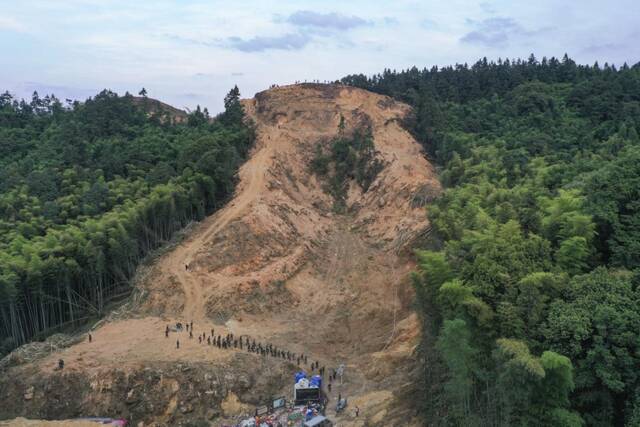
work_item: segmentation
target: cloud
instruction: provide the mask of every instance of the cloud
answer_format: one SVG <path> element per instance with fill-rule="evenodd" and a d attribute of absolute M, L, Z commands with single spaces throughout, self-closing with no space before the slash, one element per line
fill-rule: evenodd
<path fill-rule="evenodd" d="M 477 44 L 492 48 L 499 48 L 507 46 L 513 38 L 524 38 L 533 36 L 542 32 L 550 30 L 550 27 L 541 28 L 537 30 L 527 30 L 518 23 L 513 18 L 505 17 L 493 17 L 478 21 L 467 19 L 466 23 L 476 28 L 464 35 L 459 41 L 470 44 Z"/>
<path fill-rule="evenodd" d="M 38 92 L 40 96 L 48 95 L 52 94 L 62 100 L 67 99 L 85 99 L 96 94 L 99 90 L 95 88 L 90 89 L 73 86 L 60 85 L 45 83 L 34 81 L 24 81 L 19 86 L 19 91 L 23 94 L 30 94 L 34 92 Z"/>
<path fill-rule="evenodd" d="M 592 53 L 599 53 L 612 51 L 621 49 L 627 47 L 623 44 L 615 43 L 605 43 L 599 44 L 590 45 L 584 48 L 581 52 Z"/>
<path fill-rule="evenodd" d="M 305 27 L 312 27 L 328 29 L 340 30 L 342 31 L 370 24 L 365 20 L 355 15 L 349 16 L 339 14 L 334 12 L 325 14 L 304 10 L 293 13 L 285 21 L 296 26 Z"/>
<path fill-rule="evenodd" d="M 27 30 L 22 23 L 15 19 L 7 16 L 0 16 L 0 31 L 6 30 L 7 31 L 23 32 Z"/>
<path fill-rule="evenodd" d="M 385 16 L 383 19 L 383 23 L 386 25 L 394 25 L 399 24 L 399 20 L 397 18 L 389 16 Z"/>
<path fill-rule="evenodd" d="M 244 72 L 233 72 L 232 71 L 231 76 L 235 77 L 239 77 L 244 76 Z"/>
<path fill-rule="evenodd" d="M 489 14 L 493 14 L 497 12 L 496 11 L 492 4 L 489 2 L 486 1 L 484 2 L 479 3 L 480 8 L 485 12 Z"/>
<path fill-rule="evenodd" d="M 280 36 L 271 37 L 267 36 L 257 36 L 250 39 L 245 39 L 238 37 L 229 37 L 222 45 L 227 48 L 244 52 L 260 52 L 268 50 L 298 50 L 302 49 L 311 41 L 311 37 L 307 35 L 299 33 L 290 33 Z"/>
<path fill-rule="evenodd" d="M 425 29 L 432 30 L 438 27 L 438 26 L 437 22 L 431 19 L 427 18 L 426 18 L 422 20 L 421 19 L 420 26 Z"/>

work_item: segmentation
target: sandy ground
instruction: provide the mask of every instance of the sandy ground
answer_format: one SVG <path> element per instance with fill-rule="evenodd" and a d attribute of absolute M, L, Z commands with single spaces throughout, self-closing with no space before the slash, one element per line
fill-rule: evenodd
<path fill-rule="evenodd" d="M 92 333 L 93 338 L 39 361 L 42 371 L 51 373 L 59 358 L 65 359 L 65 370 L 88 372 L 107 369 L 136 370 L 155 362 L 188 361 L 228 361 L 238 350 L 225 351 L 198 343 L 197 334 L 206 333 L 244 335 L 298 353 L 305 353 L 329 370 L 343 362 L 347 367 L 344 384 L 330 394 L 333 400 L 339 392 L 361 408 L 361 416 L 357 421 L 349 411 L 338 419 L 344 425 L 384 425 L 395 404 L 394 395 L 407 381 L 406 376 L 418 338 L 418 321 L 410 309 L 411 291 L 407 276 L 414 264 L 405 252 L 413 240 L 429 229 L 424 206 L 415 204 L 416 196 L 435 195 L 441 190 L 434 171 L 422 155 L 419 146 L 398 122 L 409 111 L 407 106 L 362 90 L 337 86 L 294 85 L 266 91 L 243 103 L 247 113 L 256 122 L 258 139 L 250 158 L 241 168 L 235 197 L 222 209 L 196 226 L 187 239 L 160 259 L 142 285 L 149 295 L 143 306 L 129 318 L 104 324 Z M 366 193 L 354 184 L 349 193 L 349 214 L 339 216 L 331 211 L 332 201 L 308 170 L 315 144 L 323 143 L 336 134 L 341 115 L 350 129 L 367 120 L 372 124 L 376 147 L 386 166 Z M 189 340 L 187 331 L 164 336 L 165 326 L 179 322 L 194 322 L 195 337 Z"/>

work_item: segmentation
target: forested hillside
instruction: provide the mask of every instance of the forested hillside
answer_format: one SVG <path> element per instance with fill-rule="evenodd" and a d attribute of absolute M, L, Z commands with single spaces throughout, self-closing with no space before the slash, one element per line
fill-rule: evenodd
<path fill-rule="evenodd" d="M 252 127 L 244 124 L 238 89 L 234 88 L 225 99 L 226 111 L 212 121 L 200 108 L 187 116 L 176 117 L 176 111 L 162 111 L 162 103 L 142 97 L 120 96 L 107 90 L 84 102 L 64 106 L 53 96 L 41 98 L 35 93 L 31 102 L 13 100 L 7 92 L 0 97 L 0 354 L 35 337 L 44 337 L 61 326 L 101 314 L 109 301 L 128 292 L 131 278 L 138 264 L 150 252 L 169 240 L 175 232 L 191 221 L 200 219 L 220 206 L 233 191 L 237 169 L 247 154 L 254 138 Z"/>
<path fill-rule="evenodd" d="M 348 76 L 342 82 L 393 96 L 414 105 L 415 115 L 406 123 L 441 166 L 441 179 L 446 189 L 429 213 L 437 241 L 417 253 L 420 268 L 413 277 L 425 328 L 421 352 L 425 362 L 424 407 L 427 422 L 434 425 L 625 426 L 640 426 L 640 190 L 640 66 L 577 66 L 570 58 L 537 60 L 533 55 L 527 60 L 487 62 L 428 70 L 387 71 L 374 77 Z"/>

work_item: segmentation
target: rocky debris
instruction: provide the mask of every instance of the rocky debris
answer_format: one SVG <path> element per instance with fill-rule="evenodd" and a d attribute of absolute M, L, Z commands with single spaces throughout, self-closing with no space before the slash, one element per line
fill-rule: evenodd
<path fill-rule="evenodd" d="M 33 398 L 34 390 L 34 386 L 31 386 L 27 388 L 24 394 L 24 399 L 26 400 L 30 400 Z"/>
<path fill-rule="evenodd" d="M 10 367 L 33 362 L 61 349 L 68 347 L 83 340 L 84 336 L 72 336 L 58 333 L 50 336 L 44 341 L 40 342 L 32 342 L 19 347 L 0 360 L 0 372 Z"/>
<path fill-rule="evenodd" d="M 0 378 L 0 419 L 21 416 L 46 419 L 70 419 L 80 416 L 116 416 L 128 419 L 133 426 L 141 422 L 145 425 L 174 426 L 200 419 L 213 421 L 221 416 L 247 416 L 256 405 L 264 403 L 262 399 L 270 393 L 277 393 L 294 372 L 294 368 L 276 360 L 260 359 L 259 365 L 261 369 L 259 373 L 251 369 L 256 363 L 248 363 L 244 354 L 239 354 L 230 365 L 214 366 L 207 364 L 172 364 L 156 365 L 137 371 L 108 370 L 89 375 L 79 372 L 55 372 L 49 375 L 43 375 L 33 369 L 26 369 L 12 379 Z M 16 402 L 15 395 L 20 395 L 25 398 Z"/>

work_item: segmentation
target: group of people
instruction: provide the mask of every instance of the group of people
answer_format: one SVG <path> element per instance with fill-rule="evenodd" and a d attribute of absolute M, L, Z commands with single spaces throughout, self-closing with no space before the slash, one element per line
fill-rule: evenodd
<path fill-rule="evenodd" d="M 249 338 L 248 336 L 236 336 L 232 333 L 228 333 L 224 336 L 220 334 L 215 335 L 215 328 L 211 328 L 208 336 L 206 332 L 198 333 L 197 337 L 199 344 L 205 344 L 211 346 L 215 346 L 221 349 L 234 349 L 243 350 L 263 356 L 267 356 L 291 362 L 295 361 L 298 366 L 308 365 L 308 355 L 294 353 L 290 351 L 279 348 L 270 343 L 261 343 Z M 324 366 L 320 367 L 319 362 L 315 361 L 311 363 L 311 371 L 313 372 L 317 369 L 320 375 L 324 376 L 325 370 Z M 194 330 L 193 321 L 185 325 L 185 329 L 189 334 L 189 339 L 194 339 Z M 168 324 L 165 329 L 165 337 L 168 338 L 171 329 Z M 176 324 L 176 331 L 182 330 L 182 324 L 180 323 Z M 180 340 L 176 339 L 176 349 L 180 349 Z"/>

